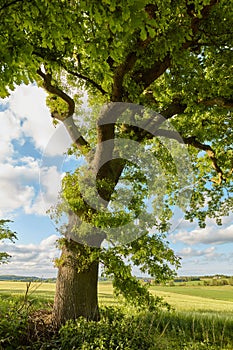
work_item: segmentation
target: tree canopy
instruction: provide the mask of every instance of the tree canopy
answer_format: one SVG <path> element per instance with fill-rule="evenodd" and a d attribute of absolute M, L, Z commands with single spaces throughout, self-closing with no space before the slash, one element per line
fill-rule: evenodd
<path fill-rule="evenodd" d="M 72 115 L 78 107 L 74 96 L 69 96 L 69 87 L 83 88 L 103 102 L 131 102 L 151 107 L 168 119 L 172 117 L 172 122 L 186 144 L 190 145 L 196 166 L 196 173 L 198 188 L 193 205 L 189 213 L 190 218 L 197 216 L 201 223 L 206 215 L 221 217 L 232 200 L 227 200 L 227 192 L 231 191 L 232 159 L 231 139 L 232 125 L 231 109 L 233 104 L 232 97 L 231 63 L 232 59 L 232 7 L 229 1 L 170 1 L 165 3 L 161 1 L 152 2 L 146 1 L 99 1 L 31 1 L 4 1 L 0 9 L 2 15 L 1 28 L 2 43 L 1 58 L 1 96 L 6 95 L 9 88 L 14 90 L 14 85 L 35 80 L 40 84 L 40 75 L 47 91 L 59 98 L 52 103 L 52 112 L 61 111 L 56 116 L 62 120 Z M 215 200 L 211 199 L 208 206 L 203 210 L 204 197 L 209 198 L 214 193 Z M 224 200 L 224 208 L 220 206 L 223 187 L 225 187 Z M 80 146 L 86 146 L 88 142 L 81 137 L 79 141 Z"/>

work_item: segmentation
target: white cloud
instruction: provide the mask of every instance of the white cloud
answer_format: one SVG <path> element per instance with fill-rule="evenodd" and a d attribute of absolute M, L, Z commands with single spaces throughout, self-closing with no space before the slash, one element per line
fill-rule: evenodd
<path fill-rule="evenodd" d="M 24 208 L 28 206 L 32 201 L 35 194 L 35 190 L 32 184 L 32 180 L 36 181 L 38 174 L 38 170 L 36 162 L 27 159 L 25 165 L 19 165 L 15 166 L 11 164 L 7 164 L 5 163 L 0 165 L 1 169 L 0 176 L 0 185 L 1 189 L 0 194 L 0 216 L 3 217 L 15 210 L 22 207 Z"/>
<path fill-rule="evenodd" d="M 72 139 L 71 138 L 65 128 L 63 124 L 59 124 L 56 128 L 57 129 L 54 129 L 52 134 L 48 140 L 46 145 L 43 151 L 42 161 L 47 161 L 46 157 L 49 157 L 59 155 L 64 155 L 65 152 L 70 148 L 73 143 Z M 66 156 L 63 156 L 63 162 L 66 158 Z"/>
<path fill-rule="evenodd" d="M 0 161 L 5 161 L 9 159 L 13 154 L 14 150 L 13 146 L 11 142 L 16 139 L 21 139 L 22 135 L 22 133 L 20 129 L 20 120 L 12 113 L 8 110 L 5 111 L 1 112 L 0 113 Z"/>
<path fill-rule="evenodd" d="M 26 214 L 33 214 L 46 215 L 46 210 L 57 202 L 57 195 L 60 189 L 62 175 L 60 173 L 64 159 L 60 158 L 56 160 L 56 166 L 51 164 L 51 156 L 57 155 L 62 156 L 63 154 L 71 144 L 71 140 L 63 126 L 55 128 L 52 124 L 50 113 L 45 103 L 46 95 L 44 90 L 33 85 L 27 86 L 23 85 L 16 88 L 8 98 L 0 101 L 4 108 L 0 113 L 0 176 L 0 216 L 3 217 L 11 215 L 13 211 L 22 208 Z M 36 159 L 21 155 L 17 145 L 23 145 L 26 137 L 29 137 L 32 143 L 41 153 L 42 160 Z M 18 143 L 11 143 L 16 140 Z"/>
<path fill-rule="evenodd" d="M 231 213 L 231 214 L 222 218 L 222 225 L 227 225 L 232 223 L 233 221 L 233 213 Z"/>
<path fill-rule="evenodd" d="M 33 85 L 21 85 L 16 88 L 7 99 L 0 100 L 0 103 L 8 107 L 8 108 L 0 113 L 1 128 L 0 133 L 0 142 L 1 150 L 0 157 L 6 157 L 6 155 L 12 155 L 13 149 L 11 142 L 14 138 L 21 142 L 24 136 L 30 137 L 36 148 L 50 156 L 59 155 L 65 152 L 72 142 L 65 129 L 62 124 L 55 128 L 52 122 L 49 109 L 46 105 L 46 93 L 43 89 Z"/>
<path fill-rule="evenodd" d="M 24 136 L 30 137 L 34 143 L 36 148 L 40 150 L 48 156 L 60 155 L 63 154 L 72 143 L 72 141 L 63 124 L 60 124 L 55 128 L 52 122 L 49 109 L 46 105 L 46 92 L 42 89 L 34 85 L 24 86 L 26 85 L 21 85 L 13 92 L 8 100 L 9 110 L 5 112 L 5 118 L 8 115 L 13 115 L 17 122 L 22 124 L 20 129 Z"/>
<path fill-rule="evenodd" d="M 55 276 L 57 271 L 54 267 L 53 262 L 54 258 L 59 257 L 59 252 L 56 246 L 55 242 L 59 237 L 55 235 L 52 235 L 41 241 L 39 245 L 31 244 L 18 244 L 20 245 L 4 242 L 0 242 L 0 251 L 4 251 L 10 254 L 12 257 L 8 265 L 0 265 L 0 274 L 13 274 L 29 276 L 46 277 Z"/>
<path fill-rule="evenodd" d="M 194 249 L 190 247 L 183 248 L 179 253 L 178 251 L 178 255 L 182 257 L 204 257 L 209 259 L 210 258 L 215 258 L 222 254 L 220 254 L 216 252 L 216 247 L 212 246 L 210 247 L 206 248 L 208 249 L 200 250 Z"/>
<path fill-rule="evenodd" d="M 230 264 L 225 262 L 228 261 L 227 257 L 218 257 L 220 258 L 214 260 L 208 259 L 203 259 L 200 257 L 195 258 L 197 259 L 191 259 L 182 263 L 182 267 L 178 270 L 178 275 L 189 276 L 191 275 L 196 276 L 202 276 L 220 274 L 233 275 L 232 260 Z"/>
<path fill-rule="evenodd" d="M 30 214 L 47 215 L 46 212 L 49 209 L 51 205 L 55 205 L 57 201 L 57 196 L 60 189 L 62 174 L 59 173 L 55 166 L 44 168 L 40 168 L 40 162 L 31 157 L 23 157 L 20 161 L 20 165 L 14 164 L 14 160 L 12 163 L 6 163 L 0 164 L 1 169 L 0 176 L 0 217 L 5 217 L 10 215 L 15 210 L 22 208 L 26 214 Z"/>
<path fill-rule="evenodd" d="M 58 172 L 57 168 L 54 166 L 46 168 L 40 168 L 39 188 L 39 192 L 37 196 L 34 200 L 32 205 L 27 206 L 25 211 L 27 214 L 31 214 L 46 215 L 47 210 L 52 206 L 56 205 L 58 201 L 58 198 L 61 187 L 62 174 Z"/>
<path fill-rule="evenodd" d="M 198 228 L 191 231 L 184 230 L 179 232 L 180 233 L 170 235 L 170 238 L 173 243 L 182 242 L 189 245 L 192 245 L 200 243 L 205 244 L 221 244 L 233 242 L 233 225 L 230 225 L 226 227 L 220 227 L 216 225 L 209 225 L 204 228 Z"/>
<path fill-rule="evenodd" d="M 10 97 L 8 102 L 9 106 L 9 111 L 14 115 L 16 115 L 18 120 L 22 123 L 21 130 L 24 134 L 24 135 L 32 138 L 34 142 L 36 147 L 43 150 L 46 146 L 50 138 L 53 134 L 55 129 L 52 123 L 49 110 L 48 109 L 45 102 L 46 97 L 46 93 L 43 89 L 33 85 L 26 86 L 22 85 L 17 87 Z"/>

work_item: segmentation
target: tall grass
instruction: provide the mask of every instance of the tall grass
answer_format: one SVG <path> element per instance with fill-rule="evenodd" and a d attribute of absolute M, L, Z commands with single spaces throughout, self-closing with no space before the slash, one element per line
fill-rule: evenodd
<path fill-rule="evenodd" d="M 192 349 L 195 344 L 199 346 L 197 349 L 207 348 L 220 349 L 233 349 L 233 336 L 232 332 L 233 328 L 233 318 L 228 315 L 213 313 L 183 312 L 162 312 L 157 315 L 148 313 L 142 314 L 143 322 L 147 322 L 147 323 L 153 333 L 154 330 L 157 335 L 156 339 L 164 343 L 164 340 L 171 344 L 174 343 L 177 349 L 184 349 L 188 348 Z M 159 350 L 161 345 L 157 343 L 158 348 Z"/>
<path fill-rule="evenodd" d="M 232 335 L 233 323 L 233 319 L 215 315 L 208 315 L 187 313 L 167 312 L 154 313 L 142 312 L 136 315 L 123 314 L 121 310 L 105 309 L 104 317 L 100 323 L 87 322 L 81 319 L 76 322 L 70 322 L 63 327 L 60 332 L 61 350 L 76 349 L 107 349 L 111 350 L 116 349 L 136 349 L 147 350 L 182 349 L 186 350 L 191 349 L 233 349 L 233 340 Z"/>
<path fill-rule="evenodd" d="M 68 322 L 58 333 L 54 333 L 48 324 L 43 329 L 44 319 L 51 310 L 53 297 L 53 286 L 32 284 L 24 287 L 24 293 L 20 293 L 16 284 L 16 294 L 11 294 L 6 289 L 0 295 L 0 349 L 15 350 L 26 349 L 45 350 L 68 350 L 72 349 L 81 350 L 105 349 L 112 350 L 127 350 L 131 349 L 150 350 L 174 350 L 178 349 L 187 350 L 202 350 L 233 349 L 233 315 L 225 308 L 221 312 L 217 312 L 212 309 L 204 309 L 200 311 L 162 311 L 155 313 L 151 313 L 146 310 L 140 310 L 127 307 L 113 298 L 111 286 L 105 285 L 100 290 L 102 319 L 99 323 L 93 322 L 87 322 L 83 319 L 79 319 L 75 322 Z M 36 311 L 44 309 L 45 313 Z M 218 301 L 215 301 L 217 308 Z"/>
<path fill-rule="evenodd" d="M 33 349 L 68 350 L 72 349 L 89 350 L 99 350 L 103 349 L 114 350 L 119 349 L 130 350 L 162 350 L 181 349 L 185 350 L 202 349 L 233 349 L 233 318 L 227 315 L 208 312 L 204 313 L 192 312 L 175 312 L 161 311 L 156 313 L 152 313 L 145 311 L 129 310 L 129 308 L 119 307 L 108 307 L 101 310 L 102 319 L 99 323 L 93 322 L 88 322 L 81 318 L 74 322 L 69 322 L 61 328 L 59 333 L 48 332 L 48 329 L 40 334 L 38 333 L 36 339 L 32 332 L 32 315 L 35 310 L 34 306 L 39 307 L 40 303 L 32 305 L 30 302 L 30 298 L 26 301 L 22 299 L 9 300 L 9 298 L 2 298 L 0 305 L 0 349 L 14 350 L 18 349 Z"/>

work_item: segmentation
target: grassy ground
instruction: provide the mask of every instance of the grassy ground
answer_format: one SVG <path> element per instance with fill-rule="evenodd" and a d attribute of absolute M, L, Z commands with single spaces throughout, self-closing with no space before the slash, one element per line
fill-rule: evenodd
<path fill-rule="evenodd" d="M 170 304 L 178 310 L 187 311 L 205 311 L 220 312 L 224 312 L 233 313 L 233 286 L 218 286 L 220 287 L 212 286 L 183 286 L 165 287 L 157 286 L 151 288 L 151 291 L 157 295 L 163 297 Z"/>
<path fill-rule="evenodd" d="M 159 286 L 157 287 L 153 287 L 153 290 L 167 292 L 168 290 L 174 293 L 199 297 L 210 299 L 221 300 L 229 301 L 233 302 L 233 286 L 226 285 L 224 286 L 185 286 L 163 287 Z"/>
<path fill-rule="evenodd" d="M 178 310 L 174 312 L 162 311 L 158 313 L 152 313 L 145 311 L 138 313 L 134 313 L 132 308 L 109 309 L 106 314 L 102 314 L 102 320 L 98 323 L 91 323 L 84 320 L 77 323 L 70 323 L 63 327 L 61 333 L 52 337 L 50 333 L 44 333 L 32 340 L 28 323 L 28 304 L 30 312 L 31 306 L 40 311 L 51 309 L 55 288 L 55 283 L 31 283 L 27 296 L 29 303 L 21 303 L 25 298 L 27 282 L 10 282 L 0 281 L 0 350 L 31 349 L 39 350 L 44 349 L 53 350 L 88 349 L 108 349 L 113 350 L 117 349 L 168 350 L 172 349 L 189 350 L 201 350 L 233 349 L 233 338 L 232 334 L 233 324 L 233 287 L 227 286 L 218 287 L 214 286 L 191 285 L 179 286 L 151 286 L 151 292 L 162 297 Z M 114 296 L 111 282 L 100 282 L 99 287 L 99 298 L 101 306 L 121 306 L 121 301 Z M 44 313 L 40 317 L 35 319 L 33 325 L 33 336 L 40 334 L 40 328 L 44 321 Z M 26 309 L 21 307 L 26 304 Z"/>
<path fill-rule="evenodd" d="M 226 312 L 233 313 L 233 286 L 175 286 L 171 287 L 167 286 L 153 286 L 151 289 L 152 293 L 162 297 L 178 311 L 199 311 Z M 38 298 L 45 299 L 52 302 L 54 295 L 55 287 L 55 283 L 47 283 L 33 282 L 30 287 L 29 292 L 29 296 L 32 298 Z M 99 300 L 101 305 L 115 305 L 119 304 L 119 299 L 114 296 L 111 282 L 99 282 Z M 26 282 L 12 282 L 0 281 L 0 295 L 5 296 L 13 295 L 18 296 L 24 296 L 26 289 Z"/>

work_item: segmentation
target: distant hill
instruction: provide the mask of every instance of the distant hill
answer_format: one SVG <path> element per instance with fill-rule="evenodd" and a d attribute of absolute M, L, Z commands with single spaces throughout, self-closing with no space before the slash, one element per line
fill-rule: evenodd
<path fill-rule="evenodd" d="M 56 278 L 41 278 L 34 276 L 26 276 L 8 275 L 0 275 L 0 281 L 20 281 L 25 282 L 36 281 L 51 282 L 55 282 L 56 280 Z"/>

